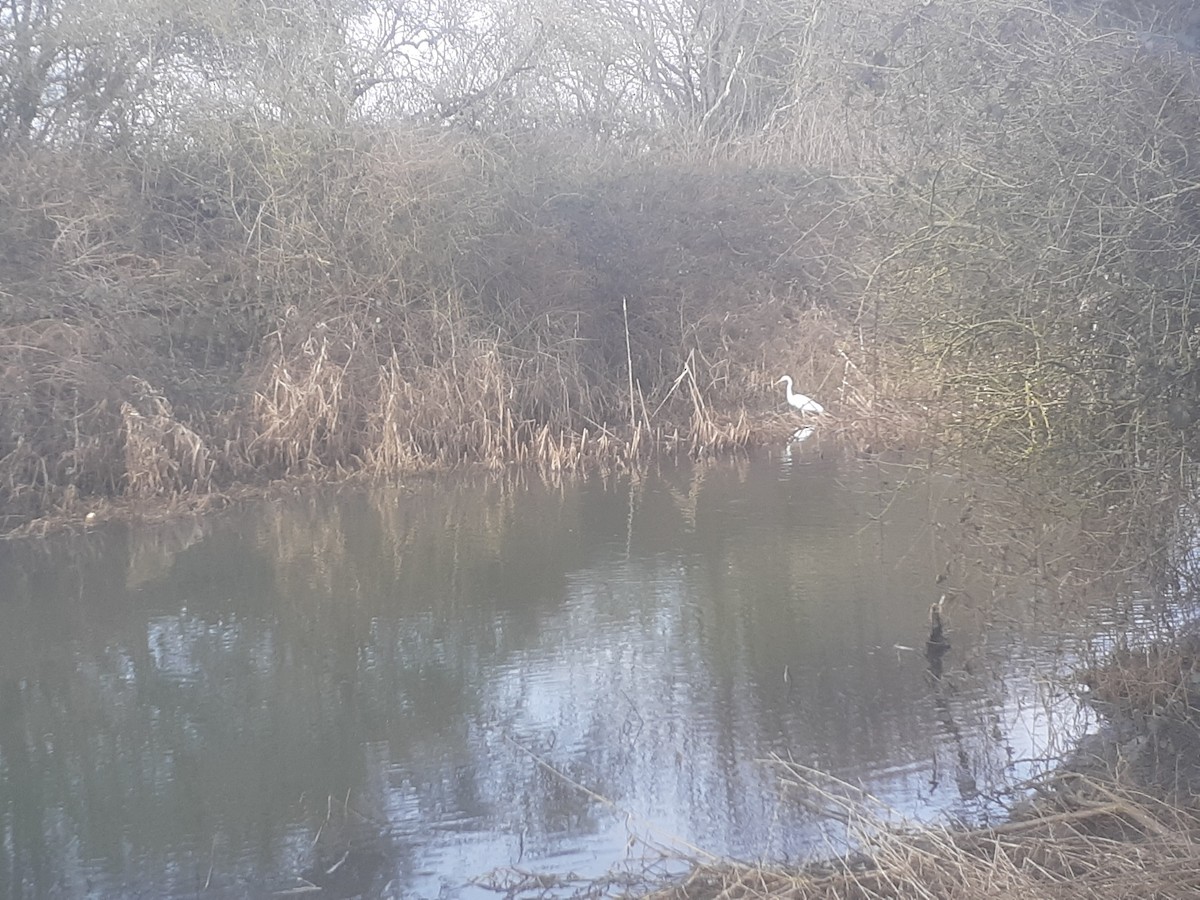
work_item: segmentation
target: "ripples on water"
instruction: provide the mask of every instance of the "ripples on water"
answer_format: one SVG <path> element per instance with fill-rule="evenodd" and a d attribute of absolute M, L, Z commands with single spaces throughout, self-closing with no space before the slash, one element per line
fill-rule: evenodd
<path fill-rule="evenodd" d="M 899 816 L 921 820 L 983 820 L 998 813 L 997 795 L 1011 782 L 1038 772 L 1090 722 L 1055 681 L 1072 635 L 1036 625 L 1021 598 L 978 612 L 967 599 L 952 614 L 954 645 L 936 679 L 923 652 L 935 579 L 947 562 L 937 523 L 958 521 L 959 479 L 824 459 L 808 448 L 796 457 L 550 485 L 531 478 L 469 478 L 371 490 L 321 491 L 187 524 L 151 529 L 104 528 L 71 539 L 0 544 L 0 839 L 0 896 L 240 896 L 295 889 L 301 876 L 326 887 L 322 896 L 468 896 L 467 881 L 500 866 L 597 876 L 627 857 L 630 838 L 739 858 L 801 860 L 845 847 L 846 828 L 782 788 L 773 753 L 858 785 Z"/>

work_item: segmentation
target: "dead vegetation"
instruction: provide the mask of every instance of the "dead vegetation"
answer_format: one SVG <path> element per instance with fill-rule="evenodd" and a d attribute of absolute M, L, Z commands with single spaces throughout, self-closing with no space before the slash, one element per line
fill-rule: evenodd
<path fill-rule="evenodd" d="M 353 45 L 333 55 L 362 63 L 354 74 L 322 70 L 346 7 L 289 24 L 268 15 L 204 33 L 228 54 L 202 54 L 206 78 L 175 84 L 172 106 L 147 78 L 111 95 L 101 88 L 128 62 L 121 23 L 90 22 L 112 42 L 92 42 L 61 64 L 73 92 L 18 80 L 0 85 L 0 136 L 13 151 L 0 159 L 0 531 L 109 500 L 174 501 L 295 474 L 388 473 L 461 464 L 623 468 L 656 451 L 703 456 L 783 439 L 795 429 L 771 384 L 785 371 L 833 413 L 824 427 L 858 450 L 938 439 L 1018 468 L 1034 461 L 1063 467 L 1082 490 L 1136 470 L 1146 483 L 1179 480 L 1200 428 L 1194 274 L 1197 57 L 1185 51 L 1198 23 L 1185 3 L 1069 4 L 1051 11 L 1009 2 L 901 7 L 855 2 L 763 3 L 750 18 L 716 3 L 689 25 L 664 6 L 630 0 L 620 29 L 589 12 L 569 42 L 532 3 L 514 5 L 507 40 L 468 78 L 436 67 L 375 106 L 356 102 L 395 79 L 363 75 L 387 56 Z M 187 67 L 197 48 L 168 3 L 153 65 Z M 603 34 L 628 81 L 582 78 Z M 680 60 L 629 23 L 647 21 L 698 53 Z M 431 23 L 403 19 L 387 39 L 426 33 Z M 283 49 L 273 37 L 285 25 L 296 40 Z M 555 84 L 582 103 L 574 116 Z M 83 23 L 89 11 L 60 0 Z"/>
<path fill-rule="evenodd" d="M 53 154 L 6 161 L 12 191 L 0 222 L 10 239 L 0 358 L 10 376 L 0 389 L 0 500 L 6 530 L 52 512 L 77 516 L 79 507 L 112 498 L 169 503 L 244 482 L 307 474 L 390 473 L 463 464 L 531 464 L 558 471 L 622 467 L 658 450 L 697 456 L 731 452 L 790 433 L 796 425 L 766 414 L 782 405 L 773 383 L 785 368 L 828 397 L 844 423 L 865 421 L 879 389 L 863 371 L 843 313 L 851 284 L 836 252 L 814 269 L 814 240 L 827 246 L 837 233 L 804 236 L 819 221 L 845 221 L 854 205 L 810 180 L 784 184 L 782 173 L 680 165 L 671 181 L 661 169 L 615 168 L 530 181 L 545 150 L 535 143 L 505 158 L 485 139 L 432 133 L 398 136 L 365 132 L 331 158 L 310 148 L 232 144 L 207 157 L 119 162 L 103 172 L 62 169 L 53 188 L 43 183 Z M 794 191 L 824 196 L 799 218 L 789 208 Z"/>
<path fill-rule="evenodd" d="M 1023 786 L 1005 823 L 982 827 L 931 826 L 905 827 L 897 815 L 858 788 L 792 762 L 774 758 L 786 793 L 783 802 L 797 802 L 839 827 L 838 845 L 854 847 L 801 866 L 741 863 L 711 858 L 693 858 L 691 871 L 684 877 L 668 874 L 681 860 L 679 853 L 648 847 L 644 856 L 599 879 L 547 875 L 514 867 L 496 871 L 478 884 L 509 900 L 549 897 L 584 899 L 618 896 L 663 900 L 894 900 L 917 897 L 929 900 L 1047 898 L 1187 898 L 1200 891 L 1200 809 L 1192 796 L 1139 786 L 1134 780 L 1091 763 L 1074 766 Z"/>
<path fill-rule="evenodd" d="M 1200 837 L 1200 816 L 1198 812 L 1093 782 L 1074 784 L 1069 809 L 1055 810 L 1049 807 L 1026 818 L 988 829 L 972 830 L 927 829 L 918 834 L 891 831 L 870 839 L 865 854 L 825 871 L 818 869 L 792 871 L 754 866 L 701 866 L 682 884 L 647 895 L 658 900 L 716 900 L 720 898 L 791 898 L 795 900 L 881 900 L 885 898 L 1091 898 L 1192 897 L 1200 887 L 1200 869 L 1195 848 Z"/>

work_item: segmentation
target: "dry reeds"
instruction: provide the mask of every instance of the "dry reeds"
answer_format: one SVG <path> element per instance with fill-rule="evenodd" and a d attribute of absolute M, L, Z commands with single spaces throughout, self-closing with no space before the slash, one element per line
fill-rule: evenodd
<path fill-rule="evenodd" d="M 0 527 L 43 509 L 71 505 L 79 496 L 117 491 L 121 478 L 119 386 L 121 366 L 131 358 L 116 333 L 97 324 L 72 323 L 44 320 L 0 327 L 0 514 Z"/>
<path fill-rule="evenodd" d="M 784 439 L 797 427 L 771 386 L 782 369 L 792 372 L 834 411 L 822 428 L 858 449 L 880 446 L 905 431 L 916 441 L 921 411 L 899 400 L 908 387 L 847 323 L 853 265 L 837 257 L 858 209 L 822 182 L 776 171 L 752 172 L 725 164 L 645 172 L 639 165 L 570 174 L 581 182 L 532 188 L 528 169 L 484 139 L 417 133 L 406 138 L 358 133 L 330 156 L 283 131 L 255 136 L 238 130 L 213 147 L 197 144 L 176 160 L 155 159 L 141 175 L 142 192 L 108 190 L 105 223 L 131 221 L 119 248 L 82 225 L 33 269 L 68 268 L 68 285 L 44 279 L 42 289 L 65 292 L 82 284 L 99 307 L 87 329 L 103 346 L 75 351 L 87 369 L 77 392 L 103 391 L 91 408 L 65 408 L 64 355 L 32 354 L 18 334 L 0 350 L 20 378 L 36 377 L 47 398 L 14 390 L 1 420 L 54 419 L 36 453 L 16 430 L 0 438 L 0 469 L 23 516 L 62 507 L 70 496 L 142 499 L 224 490 L 239 481 L 299 474 L 391 473 L 464 464 L 530 464 L 554 471 L 633 466 L 655 451 L 705 457 Z M 79 446 L 103 448 L 103 474 L 80 478 Z M 81 330 L 22 308 L 31 328 Z M 171 233 L 170 249 L 134 226 L 143 219 Z M 791 191 L 814 192 L 802 215 L 791 206 Z"/>
<path fill-rule="evenodd" d="M 204 492 L 211 489 L 215 464 L 205 440 L 193 430 L 175 418 L 171 404 L 144 382 L 134 379 L 145 413 L 126 400 L 121 403 L 121 414 L 125 435 L 125 476 L 127 493 L 134 498 L 167 497 L 186 492 Z"/>
<path fill-rule="evenodd" d="M 757 376 L 762 348 L 785 337 L 775 318 L 785 313 L 798 326 L 817 311 L 813 300 L 794 295 L 797 277 L 815 290 L 805 253 L 814 225 L 853 212 L 835 195 L 822 195 L 799 217 L 781 187 L 804 191 L 808 182 L 777 172 L 752 173 L 735 166 L 686 164 L 670 171 L 609 157 L 603 167 L 583 166 L 559 145 L 521 145 L 446 130 L 351 131 L 333 146 L 296 127 L 225 124 L 177 147 L 165 144 L 137 160 L 113 158 L 101 166 L 53 149 L 4 160 L 1 176 L 13 189 L 0 200 L 0 272 L 7 292 L 0 296 L 0 503 L 8 528 L 71 504 L 193 496 L 288 474 L 387 473 L 442 466 L 531 464 L 558 471 L 631 466 L 656 451 L 704 456 L 747 447 L 778 433 L 766 412 L 777 405 Z M 560 166 L 551 179 L 538 175 L 543 154 Z"/>
<path fill-rule="evenodd" d="M 1087 670 L 1082 677 L 1093 700 L 1109 711 L 1116 720 L 1149 735 L 1152 740 L 1162 737 L 1170 741 L 1169 732 L 1177 736 L 1182 728 L 1188 738 L 1200 739 L 1200 637 L 1193 633 L 1167 640 L 1151 642 L 1142 646 L 1121 648 L 1108 660 Z M 1200 762 L 1200 751 L 1195 757 Z"/>
<path fill-rule="evenodd" d="M 554 471 L 575 471 L 587 465 L 626 467 L 655 450 L 682 450 L 696 457 L 748 447 L 759 438 L 744 407 L 735 415 L 713 413 L 689 361 L 652 411 L 636 385 L 634 414 L 628 423 L 604 415 L 610 395 L 598 402 L 601 390 L 575 394 L 563 380 L 561 361 L 546 354 L 532 358 L 514 353 L 503 341 L 474 333 L 469 324 L 459 325 L 460 341 L 451 357 L 417 363 L 399 349 L 412 343 L 384 342 L 354 319 L 321 320 L 289 348 L 283 332 L 274 336 L 278 344 L 259 379 L 252 404 L 258 431 L 248 450 L 257 468 L 282 472 L 319 469 L 362 470 L 383 473 L 470 463 L 496 468 L 509 464 L 530 464 Z"/>
<path fill-rule="evenodd" d="M 1200 813 L 1109 782 L 1068 775 L 1058 785 L 1042 785 L 1051 799 L 1025 808 L 1023 816 L 1000 826 L 979 829 L 931 828 L 914 831 L 890 826 L 871 811 L 872 803 L 860 794 L 848 801 L 845 790 L 830 794 L 828 780 L 800 767 L 782 763 L 791 789 L 820 793 L 822 803 L 832 803 L 861 850 L 841 861 L 799 869 L 743 865 L 700 865 L 686 880 L 649 894 L 655 900 L 723 900 L 727 898 L 787 898 L 791 900 L 893 900 L 897 898 L 995 898 L 999 900 L 1027 900 L 1032 897 L 1090 900 L 1143 897 L 1193 897 L 1200 885 Z"/>

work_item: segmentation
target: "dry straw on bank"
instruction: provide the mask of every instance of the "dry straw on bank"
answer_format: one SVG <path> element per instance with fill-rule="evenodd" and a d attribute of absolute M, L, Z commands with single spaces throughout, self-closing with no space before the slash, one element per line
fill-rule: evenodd
<path fill-rule="evenodd" d="M 130 119 L 126 149 L 45 142 L 0 157 L 0 419 L 0 506 L 15 522 L 84 500 L 221 490 L 246 479 L 530 461 L 552 469 L 631 466 L 656 448 L 700 456 L 787 437 L 767 386 L 787 370 L 834 413 L 825 429 L 861 450 L 937 434 L 1011 462 L 1076 456 L 1082 469 L 1170 468 L 1192 454 L 1200 418 L 1194 291 L 1197 64 L 1194 54 L 1166 52 L 1143 35 L 1190 28 L 1184 3 L 1165 2 L 1115 15 L 1082 3 L 1060 10 L 992 0 L 971 4 L 800 3 L 761 6 L 778 38 L 748 46 L 708 106 L 666 126 L 654 101 L 614 134 L 569 121 L 538 127 L 544 107 L 473 105 L 462 125 L 324 118 L 292 89 L 286 115 L 213 115 L 161 108 Z M 170 404 L 172 421 L 145 428 L 121 406 L 152 416 L 125 387 L 134 378 Z M 512 87 L 536 68 L 511 67 Z"/>
<path fill-rule="evenodd" d="M 1081 776 L 1064 776 L 1040 786 L 1044 797 L 1035 805 L 1026 805 L 1021 817 L 1000 826 L 978 829 L 928 828 L 915 832 L 888 827 L 870 812 L 870 802 L 846 802 L 843 790 L 833 794 L 815 786 L 812 772 L 792 766 L 787 777 L 795 790 L 818 791 L 838 807 L 850 833 L 857 836 L 863 849 L 848 860 L 799 870 L 747 865 L 699 865 L 686 880 L 648 894 L 654 900 L 784 900 L 899 900 L 903 898 L 1025 900 L 1032 898 L 1098 900 L 1193 897 L 1200 888 L 1200 813 L 1193 806 L 1168 803 L 1131 789 Z"/>

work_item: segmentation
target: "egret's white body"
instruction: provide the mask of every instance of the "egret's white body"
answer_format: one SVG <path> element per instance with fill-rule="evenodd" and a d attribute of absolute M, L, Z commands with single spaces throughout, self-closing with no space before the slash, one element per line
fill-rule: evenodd
<path fill-rule="evenodd" d="M 824 407 L 815 400 L 807 396 L 794 391 L 792 378 L 786 374 L 775 383 L 786 382 L 787 402 L 803 414 L 816 415 L 821 415 L 825 413 Z"/>

